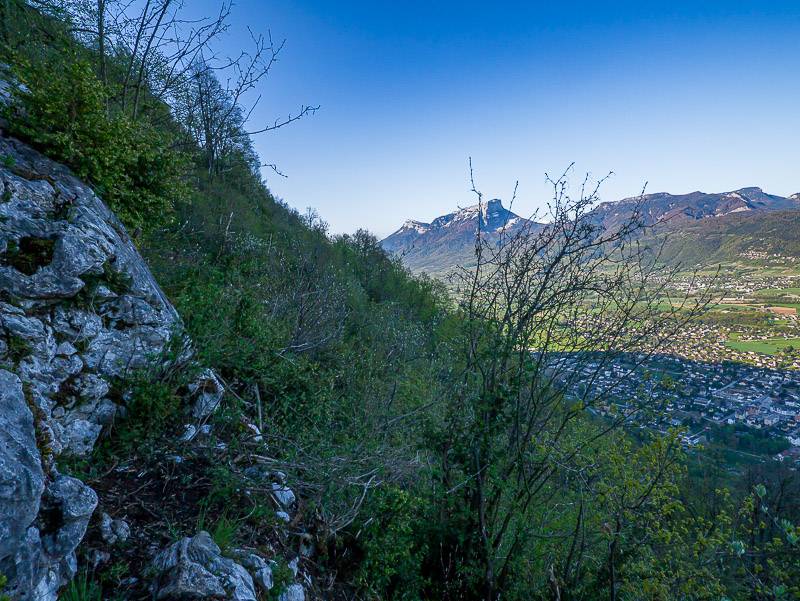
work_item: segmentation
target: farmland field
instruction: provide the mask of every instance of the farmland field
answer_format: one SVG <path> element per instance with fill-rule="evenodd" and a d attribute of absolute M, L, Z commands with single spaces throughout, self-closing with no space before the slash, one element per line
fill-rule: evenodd
<path fill-rule="evenodd" d="M 765 354 L 774 354 L 787 347 L 800 348 L 800 338 L 789 338 L 785 339 L 749 340 L 740 340 L 732 339 L 727 341 L 726 345 L 735 350 L 742 352 L 755 352 Z"/>

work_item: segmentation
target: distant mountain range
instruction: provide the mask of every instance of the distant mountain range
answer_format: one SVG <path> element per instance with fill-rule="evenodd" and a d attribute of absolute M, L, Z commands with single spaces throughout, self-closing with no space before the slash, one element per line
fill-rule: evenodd
<path fill-rule="evenodd" d="M 639 203 L 645 223 L 651 225 L 662 222 L 667 222 L 671 225 L 690 223 L 703 219 L 721 217 L 728 214 L 780 210 L 800 210 L 800 194 L 784 197 L 768 194 L 758 187 L 749 187 L 730 192 L 718 193 L 691 192 L 687 194 L 677 195 L 666 193 L 657 193 L 600 204 L 591 212 L 605 227 L 613 227 L 625 221 Z"/>
<path fill-rule="evenodd" d="M 694 192 L 680 195 L 657 193 L 600 204 L 590 212 L 589 217 L 607 228 L 613 228 L 625 222 L 638 206 L 645 223 L 671 235 L 666 255 L 673 260 L 695 263 L 731 260 L 736 256 L 761 252 L 785 252 L 791 256 L 800 255 L 800 194 L 784 197 L 765 193 L 761 188 L 749 187 L 730 192 L 718 193 Z M 545 225 L 531 222 L 505 208 L 500 200 L 494 199 L 485 204 L 481 211 L 476 204 L 439 217 L 429 223 L 410 220 L 381 242 L 384 249 L 399 256 L 412 271 L 441 275 L 460 265 L 469 265 L 474 262 L 475 234 L 479 226 L 486 240 L 498 239 L 502 231 L 513 234 L 523 227 L 540 228 Z"/>
<path fill-rule="evenodd" d="M 428 223 L 411 220 L 406 221 L 399 229 L 382 241 L 383 248 L 389 252 L 400 256 L 405 264 L 414 272 L 424 272 L 434 275 L 443 274 L 458 265 L 469 265 L 474 262 L 475 250 L 475 236 L 479 226 L 485 239 L 490 241 L 499 239 L 502 233 L 513 235 L 526 226 L 543 227 L 515 214 L 504 207 L 500 199 L 492 199 L 481 206 L 473 205 L 439 217 Z"/>

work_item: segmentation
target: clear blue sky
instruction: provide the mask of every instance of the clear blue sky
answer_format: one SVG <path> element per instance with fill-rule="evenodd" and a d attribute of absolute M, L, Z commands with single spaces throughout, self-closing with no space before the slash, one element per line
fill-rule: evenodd
<path fill-rule="evenodd" d="M 472 155 L 479 187 L 490 197 L 508 198 L 517 178 L 521 182 L 516 211 L 527 215 L 548 197 L 543 175 L 576 163 L 575 187 L 584 171 L 599 177 L 612 170 L 616 173 L 602 190 L 605 201 L 637 194 L 646 181 L 650 192 L 722 191 L 753 185 L 784 195 L 800 191 L 800 2 L 794 0 L 658 2 L 424 2 L 272 1 L 238 0 L 234 7 L 231 30 L 222 45 L 232 53 L 242 39 L 247 25 L 287 40 L 284 52 L 264 90 L 264 100 L 253 120 L 271 119 L 306 103 L 322 105 L 316 116 L 255 140 L 264 161 L 277 163 L 288 179 L 264 172 L 274 193 L 296 208 L 314 207 L 337 233 L 364 227 L 383 237 L 409 218 L 426 220 L 473 202 L 469 192 L 467 160 Z M 201 0 L 191 11 L 214 7 L 212 0 Z"/>

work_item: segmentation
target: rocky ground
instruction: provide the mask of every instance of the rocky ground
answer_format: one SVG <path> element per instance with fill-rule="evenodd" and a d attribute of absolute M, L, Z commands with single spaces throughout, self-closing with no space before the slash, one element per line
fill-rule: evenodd
<path fill-rule="evenodd" d="M 114 598 L 280 600 L 303 600 L 311 584 L 304 567 L 314 549 L 297 519 L 298 499 L 269 459 L 258 428 L 226 409 L 225 388 L 213 372 L 192 364 L 191 343 L 182 336 L 179 316 L 162 292 L 119 221 L 89 187 L 71 176 L 67 170 L 13 139 L 0 137 L 0 573 L 7 581 L 1 592 L 14 600 L 55 600 L 63 591 L 90 587 L 86 579 L 102 574 L 104 597 L 111 590 Z M 130 382 L 157 373 L 162 378 L 186 379 L 175 388 L 180 405 L 172 433 L 153 444 L 126 427 L 132 411 L 156 421 L 158 405 L 135 404 Z M 234 501 L 254 506 L 248 523 L 226 524 L 224 504 Z M 238 528 L 237 545 L 227 545 L 226 529 Z"/>

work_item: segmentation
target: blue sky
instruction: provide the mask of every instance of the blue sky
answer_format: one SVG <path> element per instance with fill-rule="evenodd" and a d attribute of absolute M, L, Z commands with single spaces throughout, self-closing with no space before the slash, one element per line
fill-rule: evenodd
<path fill-rule="evenodd" d="M 237 0 L 233 11 L 230 32 L 221 43 L 222 52 L 235 53 L 249 26 L 287 40 L 281 59 L 263 89 L 263 101 L 253 118 L 253 124 L 293 111 L 303 102 L 322 106 L 315 116 L 255 140 L 264 162 L 276 162 L 288 178 L 264 172 L 274 193 L 296 208 L 314 207 L 335 232 L 350 232 L 362 226 L 384 237 L 408 218 L 428 220 L 471 202 L 467 158 L 472 156 L 477 182 L 487 197 L 509 198 L 516 179 L 521 183 L 515 211 L 527 215 L 548 199 L 543 173 L 559 172 L 575 161 L 574 189 L 586 171 L 597 177 L 615 171 L 601 192 L 606 201 L 637 194 L 646 182 L 649 192 L 722 191 L 753 185 L 784 195 L 800 191 L 800 2 L 765 1 L 623 2 L 349 2 Z M 201 0 L 191 11 L 212 11 L 213 1 Z"/>

